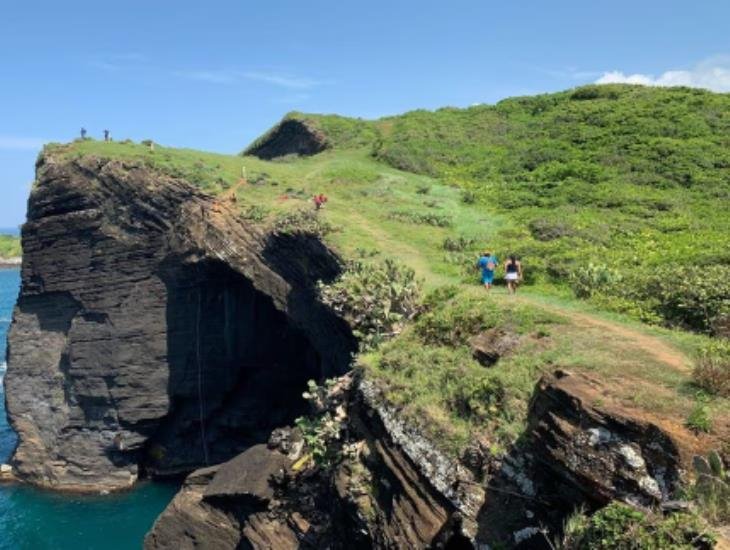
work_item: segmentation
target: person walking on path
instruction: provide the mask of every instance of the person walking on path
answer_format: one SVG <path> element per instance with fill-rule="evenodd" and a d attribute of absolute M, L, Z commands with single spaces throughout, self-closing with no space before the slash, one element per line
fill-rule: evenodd
<path fill-rule="evenodd" d="M 479 259 L 476 265 L 477 269 L 481 269 L 481 281 L 487 291 L 489 291 L 493 284 L 494 276 L 494 272 L 498 264 L 497 258 L 489 251 L 485 251 Z"/>
<path fill-rule="evenodd" d="M 522 271 L 522 265 L 515 255 L 510 255 L 508 260 L 505 264 L 505 278 L 508 288 L 509 294 L 515 294 L 518 284 L 522 279 L 523 276 Z"/>

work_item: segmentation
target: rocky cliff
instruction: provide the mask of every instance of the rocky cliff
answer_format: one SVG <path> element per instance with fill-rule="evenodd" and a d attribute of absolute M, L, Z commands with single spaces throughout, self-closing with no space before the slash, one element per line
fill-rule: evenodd
<path fill-rule="evenodd" d="M 65 161 L 61 155 L 46 154 L 38 160 L 36 181 L 29 200 L 28 219 L 23 228 L 22 287 L 8 338 L 7 411 L 20 440 L 13 459 L 19 477 L 40 485 L 67 490 L 111 490 L 131 486 L 141 473 L 172 474 L 223 461 L 265 438 L 273 428 L 291 421 L 302 409 L 301 391 L 307 380 L 344 373 L 355 345 L 348 326 L 314 300 L 313 282 L 332 279 L 339 271 L 339 260 L 317 240 L 303 235 L 264 235 L 243 223 L 231 208 L 198 191 L 191 183 L 153 172 L 143 165 L 88 157 Z"/>
<path fill-rule="evenodd" d="M 6 390 L 8 415 L 20 438 L 13 462 L 20 479 L 55 489 L 90 491 L 123 489 L 140 477 L 189 474 L 183 487 L 145 539 L 147 549 L 210 548 L 427 548 L 550 547 L 544 533 L 555 534 L 575 508 L 594 510 L 615 499 L 643 508 L 658 508 L 675 493 L 693 451 L 680 430 L 614 402 L 599 380 L 562 371 L 543 377 L 533 391 L 526 430 L 508 451 L 495 454 L 487 441 L 473 441 L 459 458 L 448 454 L 415 423 L 407 421 L 367 371 L 347 374 L 356 342 L 348 325 L 317 300 L 316 281 L 333 281 L 341 271 L 340 259 L 313 235 L 297 232 L 264 233 L 241 220 L 232 202 L 213 199 L 187 181 L 162 174 L 139 162 L 64 155 L 62 150 L 41 156 L 23 233 L 22 287 L 9 336 Z M 322 450 L 322 424 L 314 436 L 293 421 L 309 410 L 302 394 L 309 380 L 339 377 L 317 413 L 328 417 L 326 449 Z M 485 366 L 499 359 L 499 338 L 477 341 Z"/>
<path fill-rule="evenodd" d="M 560 530 L 566 517 L 577 508 L 595 509 L 614 499 L 645 507 L 661 505 L 677 489 L 684 462 L 679 442 L 656 424 L 628 417 L 610 402 L 598 408 L 594 403 L 602 385 L 584 376 L 561 372 L 543 378 L 535 389 L 530 414 L 530 425 L 523 439 L 505 457 L 494 457 L 487 448 L 475 443 L 459 460 L 444 454 L 415 427 L 401 420 L 398 410 L 389 405 L 375 385 L 365 379 L 346 380 L 332 408 L 345 410 L 337 464 L 333 465 L 302 465 L 299 448 L 290 441 L 295 435 L 274 434 L 268 446 L 261 445 L 220 466 L 195 472 L 149 533 L 144 547 L 151 549 L 193 548 L 200 544 L 213 549 L 248 548 L 488 548 L 492 547 L 551 548 L 549 537 Z"/>

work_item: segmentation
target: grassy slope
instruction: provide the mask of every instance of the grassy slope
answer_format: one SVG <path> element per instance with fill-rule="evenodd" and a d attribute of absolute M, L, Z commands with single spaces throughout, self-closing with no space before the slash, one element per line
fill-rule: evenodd
<path fill-rule="evenodd" d="M 456 285 L 458 295 L 435 311 L 450 323 L 456 308 L 466 312 L 493 312 L 496 317 L 484 320 L 480 326 L 504 325 L 523 335 L 523 346 L 488 371 L 473 361 L 463 342 L 456 345 L 428 342 L 413 327 L 381 349 L 360 358 L 367 371 L 386 387 L 393 402 L 403 407 L 403 414 L 423 424 L 448 451 L 457 452 L 477 436 L 490 441 L 496 453 L 515 440 L 523 429 L 528 399 L 538 376 L 559 366 L 592 373 L 610 382 L 606 396 L 653 418 L 681 425 L 698 403 L 688 368 L 677 368 L 654 354 L 637 335 L 653 338 L 650 348 L 664 346 L 689 364 L 684 352 L 690 354 L 705 341 L 705 337 L 641 325 L 620 315 L 602 313 L 586 302 L 577 302 L 566 293 L 546 293 L 540 285 L 526 288 L 519 300 L 513 300 L 499 287 L 489 298 L 477 287 L 470 252 L 448 252 L 442 247 L 446 238 L 466 237 L 480 247 L 493 243 L 499 231 L 519 231 L 519 225 L 507 212 L 481 204 L 464 204 L 461 190 L 432 177 L 397 170 L 373 158 L 368 148 L 329 151 L 313 157 L 269 163 L 253 158 L 156 147 L 154 151 L 140 145 L 89 141 L 53 148 L 64 156 L 87 155 L 126 159 L 186 178 L 215 195 L 235 195 L 242 215 L 256 218 L 257 223 L 268 224 L 282 212 L 311 207 L 310 197 L 322 191 L 331 199 L 321 215 L 338 228 L 326 238 L 344 257 L 378 259 L 391 256 L 413 267 L 429 291 L 444 285 Z M 471 408 L 468 402 L 488 398 L 488 386 L 484 395 L 464 395 L 472 388 L 492 384 L 495 380 L 505 387 L 505 395 L 497 407 L 485 409 Z M 709 402 L 717 435 L 725 438 L 730 409 L 729 400 L 715 399 Z M 422 214 L 435 213 L 450 220 L 448 228 L 409 222 L 408 216 L 393 219 L 393 212 Z M 626 334 L 595 325 L 587 326 L 576 312 L 634 332 Z"/>
<path fill-rule="evenodd" d="M 8 235 L 0 235 L 0 258 L 15 258 L 21 256 L 21 246 L 19 237 Z"/>
<path fill-rule="evenodd" d="M 571 276 L 580 278 L 579 291 L 599 305 L 630 314 L 644 321 L 665 321 L 709 331 L 712 320 L 685 315 L 699 300 L 712 305 L 711 317 L 729 310 L 730 268 L 730 95 L 680 88 L 666 89 L 616 85 L 583 87 L 574 91 L 505 100 L 494 106 L 414 112 L 368 123 L 339 117 L 295 114 L 322 128 L 336 148 L 370 140 L 370 150 L 379 159 L 407 171 L 431 175 L 467 191 L 483 208 L 511 222 L 492 235 L 491 247 L 517 252 L 529 265 L 532 281 L 565 287 Z M 665 281 L 679 271 L 688 283 L 675 290 Z"/>

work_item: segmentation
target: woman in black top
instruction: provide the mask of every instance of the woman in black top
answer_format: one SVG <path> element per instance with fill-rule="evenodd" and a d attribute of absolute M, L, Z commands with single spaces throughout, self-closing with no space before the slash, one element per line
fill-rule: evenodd
<path fill-rule="evenodd" d="M 506 273 L 505 278 L 508 287 L 508 291 L 512 294 L 516 293 L 517 284 L 522 278 L 522 267 L 521 263 L 514 255 L 510 255 L 508 261 L 504 264 Z"/>

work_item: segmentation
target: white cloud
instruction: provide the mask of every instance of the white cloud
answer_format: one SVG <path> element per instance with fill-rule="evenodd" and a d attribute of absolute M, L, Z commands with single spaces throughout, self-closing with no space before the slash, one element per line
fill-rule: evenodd
<path fill-rule="evenodd" d="M 243 80 L 250 80 L 285 88 L 301 90 L 310 89 L 323 85 L 331 83 L 330 81 L 311 79 L 313 78 L 293 76 L 288 74 L 265 72 L 232 70 L 225 69 L 219 70 L 179 71 L 174 73 L 176 76 L 216 84 L 228 84 Z"/>
<path fill-rule="evenodd" d="M 730 92 L 730 56 L 718 56 L 704 61 L 687 70 L 669 70 L 656 77 L 654 75 L 638 73 L 632 74 L 627 74 L 621 71 L 613 71 L 605 72 L 595 82 L 599 84 L 618 83 L 640 84 L 650 86 L 682 86 L 702 88 L 718 92 Z"/>
<path fill-rule="evenodd" d="M 14 136 L 0 135 L 0 150 L 13 150 L 18 151 L 22 150 L 31 151 L 41 149 L 47 140 L 37 138 L 33 138 Z"/>

